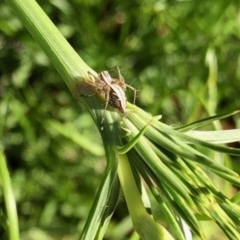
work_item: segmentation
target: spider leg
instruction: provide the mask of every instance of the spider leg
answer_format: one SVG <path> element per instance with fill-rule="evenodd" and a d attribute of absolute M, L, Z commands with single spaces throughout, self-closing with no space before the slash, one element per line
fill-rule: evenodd
<path fill-rule="evenodd" d="M 89 77 L 95 79 L 93 80 L 98 81 L 99 77 L 99 76 L 94 75 L 92 72 L 88 71 L 88 73 Z"/>
<path fill-rule="evenodd" d="M 109 101 L 110 88 L 108 88 L 105 92 L 105 101 L 106 101 L 104 110 L 101 123 L 102 125 L 106 112 L 106 111 Z"/>
<path fill-rule="evenodd" d="M 114 79 L 114 83 L 118 84 L 121 88 L 125 91 L 127 87 L 131 89 L 134 93 L 134 97 L 133 104 L 135 104 L 137 94 L 137 90 L 133 87 L 125 83 L 125 81 L 122 75 L 121 74 L 120 70 L 118 66 L 116 66 L 118 72 L 119 80 Z"/>
<path fill-rule="evenodd" d="M 95 87 L 95 88 L 99 94 L 103 94 L 101 93 L 105 92 L 105 88 L 109 85 L 103 81 L 99 76 L 99 75 L 97 76 L 93 74 L 89 71 L 88 70 L 88 74 L 91 79 L 93 77 L 95 81 L 96 82 L 86 81 L 89 85 L 90 85 L 94 87 Z"/>
<path fill-rule="evenodd" d="M 116 66 L 118 73 L 119 80 L 124 83 L 125 83 L 125 81 L 122 75 L 118 66 Z"/>
<path fill-rule="evenodd" d="M 134 97 L 133 104 L 135 104 L 136 96 L 137 96 L 137 92 L 138 90 L 131 86 L 127 84 L 125 84 L 125 86 L 131 89 L 134 93 Z"/>

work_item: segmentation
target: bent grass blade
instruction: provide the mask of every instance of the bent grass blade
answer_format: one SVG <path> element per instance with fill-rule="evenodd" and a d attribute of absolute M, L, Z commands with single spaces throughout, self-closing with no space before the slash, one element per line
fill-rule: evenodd
<path fill-rule="evenodd" d="M 118 150 L 119 154 L 124 154 L 126 153 L 134 147 L 137 142 L 138 142 L 140 138 L 145 132 L 147 128 L 151 123 L 151 122 L 156 120 L 156 121 L 160 120 L 162 116 L 161 115 L 159 116 L 152 117 L 152 119 L 147 123 L 146 124 L 138 134 L 130 141 L 124 146 L 122 147 L 118 147 Z"/>

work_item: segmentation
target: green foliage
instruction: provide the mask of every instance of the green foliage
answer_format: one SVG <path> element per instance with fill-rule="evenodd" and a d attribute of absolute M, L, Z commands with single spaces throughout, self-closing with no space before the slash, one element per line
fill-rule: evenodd
<path fill-rule="evenodd" d="M 63 1 L 37 1 L 65 37 L 86 63 L 98 72 L 118 65 L 127 83 L 132 85 L 139 90 L 137 101 L 137 105 L 154 115 L 163 114 L 162 121 L 170 124 L 189 123 L 217 113 L 224 113 L 238 109 L 240 105 L 239 90 L 240 79 L 239 64 L 239 1 L 207 1 L 196 5 L 196 1 Z M 104 174 L 106 163 L 99 133 L 89 114 L 74 99 L 64 83 L 54 67 L 38 44 L 26 30 L 22 22 L 6 3 L 0 2 L 0 138 L 5 153 L 17 203 L 18 215 L 22 239 L 62 239 L 64 235 L 70 239 L 76 239 L 82 229 L 101 181 Z M 130 222 L 123 229 L 122 224 L 127 220 L 126 207 L 120 205 L 116 210 L 105 235 L 109 239 L 129 239 L 129 234 L 132 230 Z M 235 190 L 231 184 L 227 184 L 218 178 L 212 177 L 216 185 L 221 187 L 221 191 L 230 198 Z M 240 127 L 237 115 L 219 125 L 214 125 L 215 129 Z M 226 239 L 216 226 L 208 231 L 208 226 L 204 226 L 206 238 L 211 240 L 211 234 L 218 235 L 218 239 Z M 204 149 L 206 156 L 222 164 L 222 157 Z M 7 239 L 3 226 L 0 230 L 0 239 Z M 0 193 L 1 210 L 5 209 L 3 199 L 4 194 Z M 153 195 L 158 198 L 158 190 L 149 184 L 151 191 L 157 191 Z M 114 190 L 119 188 L 118 182 L 112 182 Z M 162 205 L 166 215 L 170 207 Z M 115 196 L 107 195 L 105 200 L 117 198 Z M 221 217 L 213 211 L 214 219 L 220 219 Z M 239 165 L 234 162 L 234 169 L 239 169 Z M 230 211 L 223 200 L 225 210 Z M 175 174 L 181 174 L 175 168 Z M 225 161 L 230 167 L 232 163 Z M 116 209 L 114 203 L 111 209 Z M 139 131 L 144 128 L 141 124 Z M 109 175 L 114 179 L 110 170 Z M 163 218 L 160 212 L 159 219 Z"/>

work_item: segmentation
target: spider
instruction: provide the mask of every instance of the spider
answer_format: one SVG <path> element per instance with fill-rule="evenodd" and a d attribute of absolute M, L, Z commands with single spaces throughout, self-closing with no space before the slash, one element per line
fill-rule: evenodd
<path fill-rule="evenodd" d="M 108 71 L 103 71 L 98 74 L 98 76 L 93 75 L 91 72 L 88 72 L 89 76 L 94 78 L 95 82 L 94 83 L 88 82 L 90 85 L 94 86 L 99 94 L 104 93 L 105 95 L 106 102 L 104 112 L 104 114 L 109 103 L 112 107 L 117 108 L 120 112 L 124 113 L 126 112 L 126 108 L 127 100 L 125 94 L 126 89 L 129 88 L 134 91 L 134 102 L 135 104 L 136 94 L 137 90 L 131 86 L 125 83 L 125 81 L 123 77 L 120 72 L 119 68 L 117 66 L 118 74 L 118 79 L 115 79 L 111 77 Z"/>

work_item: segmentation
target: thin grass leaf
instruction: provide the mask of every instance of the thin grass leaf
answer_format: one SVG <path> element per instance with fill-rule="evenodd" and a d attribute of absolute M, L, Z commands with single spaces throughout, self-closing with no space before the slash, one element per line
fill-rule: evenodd
<path fill-rule="evenodd" d="M 128 152 L 131 148 L 133 148 L 138 141 L 139 139 L 145 132 L 150 123 L 154 120 L 158 120 L 162 117 L 160 116 L 155 116 L 157 117 L 153 117 L 142 129 L 132 140 L 122 147 L 118 147 L 118 150 L 119 154 L 124 154 Z M 129 133 L 130 135 L 130 132 Z"/>
<path fill-rule="evenodd" d="M 147 212 L 151 215 L 152 215 L 151 204 L 147 193 L 143 183 L 141 177 L 138 172 L 136 167 L 133 167 L 132 163 L 135 162 L 132 158 L 130 163 L 129 161 L 130 167 L 131 165 L 131 170 L 134 177 L 135 182 L 138 188 L 140 195 L 141 193 L 141 198 L 144 206 Z M 127 156 L 129 156 L 128 154 Z"/>
<path fill-rule="evenodd" d="M 206 147 L 215 151 L 222 152 L 227 154 L 239 156 L 240 154 L 240 149 L 233 148 L 224 146 L 221 146 L 204 141 L 197 139 L 188 135 L 189 134 L 184 134 L 177 132 L 176 131 L 174 135 L 175 135 L 186 142 L 193 144 L 194 144 Z M 234 137 L 232 135 L 233 143 L 236 139 L 239 140 L 239 136 Z M 237 131 L 233 131 L 237 134 L 239 134 L 239 130 L 235 130 Z M 220 136 L 219 137 L 220 139 Z"/>
<path fill-rule="evenodd" d="M 83 230 L 79 239 L 83 240 L 98 239 L 102 239 L 106 230 L 106 228 L 114 211 L 117 204 L 120 192 L 120 187 L 117 176 L 118 162 L 118 158 L 117 145 L 119 145 L 118 130 L 118 126 L 114 117 L 107 111 L 105 117 L 107 119 L 109 124 L 104 123 L 102 127 L 105 130 L 100 132 L 102 136 L 105 140 L 104 145 L 107 161 L 107 165 L 104 176 L 103 180 L 95 198 L 93 205 L 86 222 Z M 99 113 L 98 115 L 98 121 L 102 121 Z"/>
<path fill-rule="evenodd" d="M 240 225 L 240 213 L 239 206 L 235 204 L 229 204 L 229 202 L 225 203 L 219 203 L 219 204 L 224 211 L 225 212 L 226 212 L 228 216 L 230 216 L 232 220 L 236 223 L 239 223 Z"/>
<path fill-rule="evenodd" d="M 226 198 L 226 196 L 225 196 L 215 187 L 210 179 L 202 169 L 198 166 L 192 162 L 185 162 L 186 164 L 192 172 L 191 178 L 192 177 L 196 182 L 197 186 L 204 188 L 205 188 L 213 194 L 218 199 L 220 199 L 224 202 Z"/>
<path fill-rule="evenodd" d="M 214 121 L 216 121 L 232 116 L 237 114 L 240 113 L 240 110 L 236 110 L 238 111 L 230 112 L 232 113 L 221 114 L 205 118 L 189 124 L 179 127 L 175 127 L 174 130 L 180 130 L 178 131 L 184 132 L 198 128 L 211 123 Z"/>
<path fill-rule="evenodd" d="M 7 217 L 2 210 L 1 208 L 0 210 L 0 223 L 3 228 L 5 231 L 6 232 L 8 232 L 8 222 Z"/>
<path fill-rule="evenodd" d="M 132 220 L 136 230 L 141 238 L 141 239 L 166 240 L 173 240 L 172 236 L 159 224 L 154 221 L 146 211 L 142 203 L 141 198 L 134 180 L 128 160 L 126 155 L 119 155 L 119 162 L 118 173 L 121 184 L 124 194 L 128 207 Z"/>
<path fill-rule="evenodd" d="M 119 179 L 116 177 L 114 180 L 112 189 L 111 187 L 109 190 L 111 194 L 107 203 L 107 205 L 105 205 L 105 209 L 106 209 L 103 213 L 99 226 L 99 229 L 97 235 L 97 239 L 103 239 L 107 228 L 113 214 L 118 203 L 118 202 L 120 195 L 120 190 Z M 104 191 L 102 191 L 101 194 L 104 194 Z M 94 221 L 94 219 L 91 220 Z"/>
<path fill-rule="evenodd" d="M 130 164 L 132 169 L 139 172 L 140 175 L 144 180 L 148 186 L 159 205 L 159 206 L 163 212 L 163 213 L 167 219 L 169 224 L 169 226 L 178 238 L 180 240 L 185 240 L 185 238 L 182 232 L 181 226 L 179 225 L 179 221 L 177 221 L 177 217 L 172 208 L 169 204 L 169 202 L 164 202 L 158 190 L 152 182 L 152 181 L 149 176 L 151 176 L 152 171 L 149 168 L 144 162 L 145 161 L 137 160 L 141 156 L 137 156 L 137 153 L 131 152 L 131 160 Z M 145 170 L 148 169 L 148 171 Z"/>
<path fill-rule="evenodd" d="M 120 188 L 116 174 L 117 170 L 117 166 L 108 170 L 107 170 L 102 182 L 99 188 L 93 204 L 89 214 L 83 230 L 79 239 L 82 240 L 103 239 L 104 234 L 107 226 L 113 213 L 117 203 L 116 199 L 118 199 L 120 192 Z"/>
<path fill-rule="evenodd" d="M 146 135 L 151 139 L 157 144 L 162 147 L 166 148 L 169 151 L 187 160 L 194 161 L 210 169 L 220 176 L 223 176 L 232 175 L 229 179 L 233 180 L 235 184 L 239 184 L 240 182 L 238 178 L 238 174 L 231 170 L 217 163 L 212 161 L 212 160 L 196 150 L 187 144 L 177 138 L 173 137 L 168 134 L 164 132 L 158 133 L 160 132 L 156 131 L 150 126 L 146 131 Z"/>
<path fill-rule="evenodd" d="M 170 206 L 166 206 L 168 205 L 162 200 L 161 196 L 158 191 L 158 190 L 154 185 L 150 179 L 149 176 L 144 169 L 146 168 L 142 167 L 140 168 L 138 168 L 138 170 L 140 174 L 148 186 L 159 205 L 159 206 L 163 212 L 163 213 L 167 219 L 167 223 L 168 222 L 171 229 L 175 234 L 175 236 L 177 236 L 179 240 L 185 240 L 185 238 L 182 232 L 182 230 L 180 226 L 179 227 L 179 223 L 176 219 L 176 216 L 170 208 Z"/>
<path fill-rule="evenodd" d="M 5 205 L 6 209 L 7 222 L 3 223 L 3 225 L 7 225 L 7 232 L 9 239 L 10 240 L 19 240 L 20 238 L 19 233 L 19 229 L 17 211 L 15 199 L 11 182 L 8 169 L 7 168 L 6 159 L 2 151 L 2 147 L 0 143 L 0 183 L 1 183 L 4 200 Z"/>
<path fill-rule="evenodd" d="M 240 203 L 240 191 L 234 195 L 231 199 L 232 202 L 235 203 Z"/>
<path fill-rule="evenodd" d="M 150 167 L 161 179 L 163 181 L 177 192 L 187 200 L 188 199 L 190 200 L 188 196 L 188 191 L 181 182 L 169 169 L 158 157 L 153 150 L 149 145 L 147 139 L 144 138 L 146 137 L 141 137 L 135 147 L 138 153 L 146 162 Z M 133 126 L 131 122 L 127 120 L 124 120 L 125 124 L 131 129 L 133 136 L 138 132 L 135 126 Z"/>
<path fill-rule="evenodd" d="M 203 165 L 213 171 L 220 176 L 238 185 L 240 184 L 239 175 L 233 171 L 213 161 L 190 146 L 177 138 L 177 137 L 181 136 L 182 138 L 190 138 L 189 136 L 185 137 L 184 134 L 175 132 L 175 133 L 167 127 L 164 130 L 164 126 L 165 125 L 161 124 L 161 128 L 153 122 L 154 127 L 158 128 L 159 132 L 155 130 L 150 126 L 146 131 L 146 135 L 160 146 L 165 148 L 171 152 L 176 154 L 187 160 L 191 160 Z M 222 147 L 210 144 L 202 141 L 203 145 L 214 148 L 214 150 L 224 150 L 230 153 L 235 153 L 239 154 L 240 150 L 226 147 Z M 143 124 L 142 120 L 137 117 L 136 125 L 140 125 L 139 123 Z M 201 142 L 201 141 L 195 139 L 195 142 Z M 134 118 L 134 114 L 130 117 Z M 168 133 L 172 133 L 171 135 Z"/>
<path fill-rule="evenodd" d="M 193 131 L 185 132 L 185 134 L 194 138 L 197 139 L 211 143 L 218 144 L 230 143 L 240 141 L 240 130 L 238 129 L 232 129 L 230 130 L 211 131 Z"/>
<path fill-rule="evenodd" d="M 207 141 L 202 141 L 193 137 L 192 137 L 187 134 L 182 133 L 178 131 L 172 130 L 171 128 L 160 122 L 153 122 L 154 127 L 157 129 L 161 132 L 168 136 L 171 136 L 172 138 L 176 137 L 180 139 L 186 141 L 184 142 L 189 143 L 199 145 L 218 151 L 233 155 L 240 155 L 240 149 L 232 148 L 224 146 L 220 146 L 206 142 Z M 235 139 L 239 139 L 239 136 L 233 138 L 235 142 Z M 239 133 L 239 130 L 236 132 Z"/>
<path fill-rule="evenodd" d="M 227 199 L 217 192 L 216 188 L 212 185 L 210 180 L 206 177 L 203 181 L 199 181 L 201 178 L 201 172 L 197 171 L 199 174 L 197 179 L 195 178 L 194 184 L 188 176 L 188 174 L 192 171 L 186 167 L 188 166 L 180 165 L 184 168 L 179 168 L 179 163 L 175 160 L 181 158 L 174 157 L 174 163 L 171 164 L 170 159 L 160 152 L 163 147 L 170 153 L 169 156 L 174 155 L 182 157 L 183 163 L 190 164 L 195 175 L 196 174 L 193 160 L 194 161 L 203 165 L 208 168 L 213 172 L 226 179 L 236 184 L 239 184 L 239 177 L 236 173 L 221 165 L 216 163 L 181 140 L 182 134 L 163 124 L 158 122 L 153 122 L 152 125 L 159 131 L 155 131 L 150 125 L 146 130 L 145 135 L 149 138 L 155 142 L 151 147 L 168 165 L 177 176 L 181 179 L 187 183 L 186 187 L 192 189 L 191 192 L 194 194 L 195 202 L 202 212 L 203 211 L 207 216 L 211 216 L 208 211 L 211 211 L 210 207 L 212 202 L 216 202 L 217 199 L 221 203 L 227 202 Z M 143 118 L 139 118 L 134 113 L 129 117 L 133 120 L 139 129 L 144 123 Z M 229 221 L 225 223 L 224 222 L 222 228 L 224 226 L 229 229 L 227 234 L 229 235 L 234 234 L 234 228 L 229 227 L 230 221 Z M 160 184 L 156 178 L 155 181 L 159 187 L 163 182 Z M 197 183 L 199 186 L 199 190 L 193 186 Z M 179 207 L 179 211 L 185 207 L 183 206 Z M 175 191 L 171 192 L 171 196 L 175 194 Z M 178 169 L 173 167 L 178 164 Z M 159 147 L 159 149 L 156 149 L 156 143 Z M 184 213 L 179 213 L 184 217 Z M 136 150 L 140 151 L 136 146 Z M 204 210 L 207 206 L 208 210 Z M 166 188 L 169 190 L 172 188 Z M 145 159 L 147 157 L 142 157 Z M 175 210 L 177 207 L 175 205 Z M 166 196 L 166 193 L 163 195 Z M 164 184 L 162 187 L 164 188 Z M 175 196 L 176 198 L 179 196 Z M 190 220 L 188 223 L 190 224 Z M 188 184 L 192 183 L 191 185 Z"/>
<path fill-rule="evenodd" d="M 237 225 L 233 223 L 231 219 L 223 211 L 219 205 L 214 204 L 213 209 L 210 213 L 215 220 L 216 222 L 222 230 L 229 238 L 230 239 L 238 239 L 240 238 L 239 229 L 236 229 L 236 227 Z"/>
<path fill-rule="evenodd" d="M 164 190 L 165 189 L 164 184 L 160 179 L 161 175 L 157 175 L 147 166 L 142 166 L 140 165 L 144 164 L 144 160 L 142 163 L 139 159 L 140 157 L 135 156 L 134 159 L 138 162 L 137 166 L 135 163 L 134 165 L 141 174 L 144 173 L 141 171 L 145 171 L 147 172 L 147 176 L 151 177 L 151 178 L 154 182 L 161 190 L 162 191 L 155 189 L 155 191 L 159 191 L 161 196 L 165 199 L 164 202 L 174 206 L 171 207 L 176 210 L 178 213 L 178 217 L 184 217 L 184 219 L 188 224 L 193 231 L 199 236 L 202 237 L 202 232 L 196 218 L 195 217 L 193 213 L 192 215 L 192 208 L 194 204 L 187 204 L 185 203 L 189 201 L 186 198 L 186 201 L 182 201 L 182 198 L 173 190 L 168 186 L 166 186 L 167 191 L 171 192 L 167 194 Z M 185 209 L 185 213 L 189 213 L 189 215 L 185 214 L 183 216 L 181 215 L 182 211 L 178 212 L 179 208 L 184 209 Z M 149 180 L 144 178 L 145 174 L 141 175 L 147 183 L 148 181 Z M 176 208 L 178 209 L 175 209 L 176 205 L 176 203 L 181 205 L 180 206 Z M 172 203 L 174 198 L 174 204 Z M 131 152 L 131 154 L 135 154 Z M 152 185 L 148 186 L 151 187 L 151 186 Z"/>
<path fill-rule="evenodd" d="M 184 218 L 184 220 L 194 233 L 202 239 L 204 239 L 202 230 L 194 213 L 192 210 L 192 209 L 185 201 L 185 199 L 183 199 L 178 195 L 177 195 L 175 191 L 168 191 L 172 189 L 170 189 L 163 186 L 162 186 L 161 190 L 163 193 L 163 195 L 166 199 L 172 206 L 174 209 L 183 220 Z"/>

